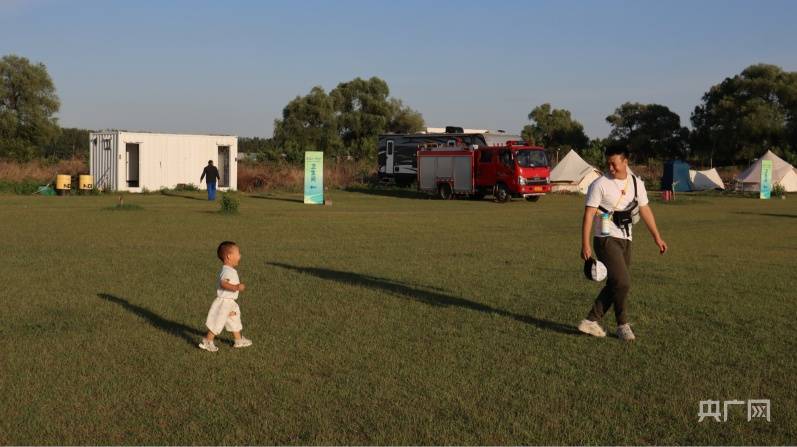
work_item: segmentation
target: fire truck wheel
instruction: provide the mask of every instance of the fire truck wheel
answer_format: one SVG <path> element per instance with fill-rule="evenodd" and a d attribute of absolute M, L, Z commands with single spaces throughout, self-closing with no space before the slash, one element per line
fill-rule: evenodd
<path fill-rule="evenodd" d="M 438 187 L 438 196 L 439 198 L 444 200 L 448 200 L 452 198 L 452 193 L 451 186 L 447 183 L 441 183 Z"/>
<path fill-rule="evenodd" d="M 540 196 L 528 196 L 527 198 L 526 196 L 526 200 L 530 202 L 537 202 L 540 198 Z"/>
<path fill-rule="evenodd" d="M 511 199 L 511 194 L 507 186 L 503 184 L 499 184 L 496 188 L 495 198 L 496 202 L 503 203 L 508 203 Z"/>

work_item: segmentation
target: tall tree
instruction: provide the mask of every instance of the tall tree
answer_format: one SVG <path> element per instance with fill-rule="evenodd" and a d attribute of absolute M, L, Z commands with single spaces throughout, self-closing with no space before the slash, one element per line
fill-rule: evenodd
<path fill-rule="evenodd" d="M 608 138 L 627 146 L 637 161 L 646 161 L 650 158 L 684 158 L 687 154 L 689 135 L 689 130 L 680 124 L 680 117 L 665 106 L 657 104 L 643 104 L 626 102 L 619 107 L 605 119 L 613 127 Z"/>
<path fill-rule="evenodd" d="M 58 112 L 60 105 L 53 82 L 43 64 L 33 64 L 26 58 L 14 55 L 8 55 L 0 59 L 0 156 L 18 159 L 29 159 L 35 156 L 41 147 L 52 142 L 59 132 L 57 120 L 54 115 Z"/>
<path fill-rule="evenodd" d="M 305 150 L 320 150 L 332 157 L 350 156 L 359 159 L 371 159 L 375 158 L 378 135 L 385 132 L 408 133 L 423 130 L 424 124 L 422 114 L 404 105 L 401 100 L 389 97 L 389 89 L 386 82 L 379 78 L 373 77 L 367 80 L 359 78 L 341 83 L 327 95 L 321 87 L 314 87 L 307 96 L 294 98 L 284 109 L 282 119 L 276 120 L 273 140 L 276 148 L 288 154 L 288 160 L 300 160 Z"/>
<path fill-rule="evenodd" d="M 358 77 L 353 80 L 341 83 L 330 92 L 337 114 L 340 136 L 349 155 L 359 159 L 366 158 L 373 153 L 377 143 L 377 136 L 386 130 L 393 111 L 391 104 L 388 100 L 389 90 L 387 83 L 382 79 L 375 77 L 365 80 Z"/>
<path fill-rule="evenodd" d="M 727 163 L 746 163 L 770 149 L 793 160 L 797 151 L 797 72 L 786 72 L 776 65 L 757 64 L 748 67 L 739 74 L 711 87 L 703 96 L 701 104 L 696 107 L 691 117 L 694 130 L 693 143 L 699 153 L 714 162 Z"/>
<path fill-rule="evenodd" d="M 525 140 L 551 149 L 558 148 L 584 148 L 589 144 L 589 139 L 584 132 L 583 125 L 571 117 L 570 111 L 563 109 L 553 109 L 548 102 L 536 107 L 529 113 L 528 118 L 532 123 L 524 127 L 521 133 Z"/>
<path fill-rule="evenodd" d="M 289 161 L 301 161 L 305 151 L 323 151 L 329 155 L 333 156 L 337 155 L 342 146 L 336 122 L 336 115 L 333 101 L 320 86 L 315 86 L 307 96 L 297 97 L 286 105 L 282 113 L 282 119 L 275 120 L 274 131 L 274 140 L 278 148 L 285 153 Z"/>
<path fill-rule="evenodd" d="M 89 159 L 89 141 L 91 130 L 76 128 L 61 128 L 57 137 L 49 144 L 44 147 L 41 154 L 46 157 L 58 159 L 78 158 Z"/>
<path fill-rule="evenodd" d="M 415 133 L 424 129 L 425 123 L 421 113 L 410 108 L 404 105 L 400 99 L 390 98 L 389 102 L 391 109 L 386 131 L 394 133 Z"/>
<path fill-rule="evenodd" d="M 593 166 L 597 167 L 598 169 L 602 169 L 605 163 L 605 152 L 610 142 L 609 138 L 598 138 L 590 140 L 589 144 L 580 154 L 583 159 Z"/>
<path fill-rule="evenodd" d="M 273 138 L 252 137 L 239 137 L 238 142 L 238 153 L 254 154 L 257 160 L 279 161 L 283 160 L 282 153 L 278 151 L 276 144 Z"/>

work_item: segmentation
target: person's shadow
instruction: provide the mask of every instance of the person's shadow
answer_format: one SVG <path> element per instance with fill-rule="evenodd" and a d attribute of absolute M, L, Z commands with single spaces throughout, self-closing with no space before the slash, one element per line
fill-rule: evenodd
<path fill-rule="evenodd" d="M 455 306 L 474 311 L 497 315 L 513 319 L 542 329 L 570 335 L 580 335 L 575 327 L 551 321 L 515 313 L 466 299 L 449 295 L 442 293 L 415 287 L 393 280 L 356 273 L 320 268 L 294 266 L 287 264 L 270 262 L 269 265 L 310 275 L 327 280 L 379 290 L 384 290 L 403 299 L 407 299 L 438 307 Z"/>
<path fill-rule="evenodd" d="M 168 197 L 175 197 L 194 200 L 204 201 L 208 201 L 207 197 L 199 197 L 190 195 L 186 193 L 181 194 L 179 193 L 172 192 L 166 191 L 162 191 L 161 194 Z"/>
<path fill-rule="evenodd" d="M 196 328 L 188 326 L 178 322 L 167 319 L 159 315 L 144 307 L 133 304 L 126 300 L 117 296 L 106 293 L 98 293 L 97 296 L 102 299 L 119 305 L 126 310 L 139 316 L 144 318 L 149 324 L 171 335 L 183 338 L 187 342 L 195 347 L 207 333 Z M 223 338 L 217 337 L 218 340 L 229 341 Z"/>

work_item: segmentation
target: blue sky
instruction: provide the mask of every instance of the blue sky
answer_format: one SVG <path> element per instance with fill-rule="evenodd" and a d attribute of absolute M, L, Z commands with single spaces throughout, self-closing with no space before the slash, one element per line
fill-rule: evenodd
<path fill-rule="evenodd" d="M 605 117 L 624 101 L 661 103 L 680 115 L 684 126 L 705 90 L 753 63 L 772 63 L 791 71 L 797 70 L 797 1 L 666 1 L 555 1 L 307 1 L 299 2 L 233 1 L 128 1 L 0 0 L 0 55 L 14 53 L 47 65 L 62 103 L 59 119 L 62 125 L 96 129 L 115 128 L 178 132 L 215 132 L 248 136 L 270 136 L 286 102 L 318 85 L 328 90 L 351 78 L 378 76 L 388 81 L 392 94 L 422 113 L 429 126 L 456 125 L 520 131 L 531 108 L 544 102 L 570 110 L 592 138 L 609 134 Z"/>

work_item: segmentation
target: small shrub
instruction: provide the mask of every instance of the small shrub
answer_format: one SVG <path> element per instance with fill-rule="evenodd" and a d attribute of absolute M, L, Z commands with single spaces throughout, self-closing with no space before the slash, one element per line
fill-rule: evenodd
<path fill-rule="evenodd" d="M 774 184 L 771 190 L 771 196 L 777 197 L 779 198 L 784 196 L 786 192 L 785 188 L 783 185 L 779 184 Z"/>
<path fill-rule="evenodd" d="M 238 213 L 239 206 L 240 204 L 240 200 L 229 193 L 224 193 L 226 194 L 222 194 L 220 205 L 221 205 L 220 212 L 224 214 L 234 214 Z"/>

